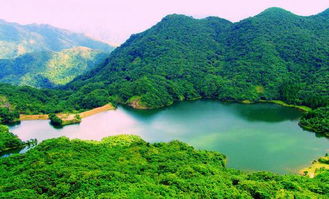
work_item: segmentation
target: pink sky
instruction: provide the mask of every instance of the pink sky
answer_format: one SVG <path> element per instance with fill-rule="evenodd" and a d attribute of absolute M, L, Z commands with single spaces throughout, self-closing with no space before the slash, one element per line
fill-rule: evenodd
<path fill-rule="evenodd" d="M 114 0 L 15 0 L 0 0 L 0 18 L 5 20 L 24 24 L 33 23 L 44 23 L 78 32 L 82 32 L 97 39 L 103 40 L 113 44 L 120 44 L 126 40 L 131 34 L 140 32 L 147 29 L 159 21 L 165 16 L 172 13 L 183 14 L 199 18 L 210 16 L 216 16 L 236 22 L 250 16 L 253 16 L 270 7 L 280 7 L 299 15 L 312 15 L 321 12 L 329 7 L 329 0 Z"/>

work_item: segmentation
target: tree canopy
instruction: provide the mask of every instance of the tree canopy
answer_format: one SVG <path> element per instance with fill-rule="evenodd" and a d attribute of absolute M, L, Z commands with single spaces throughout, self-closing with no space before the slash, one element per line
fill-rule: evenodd
<path fill-rule="evenodd" d="M 130 198 L 325 198 L 329 196 L 329 172 L 323 172 L 313 179 L 306 177 L 294 175 L 279 175 L 267 172 L 246 173 L 238 170 L 225 168 L 225 156 L 219 153 L 200 150 L 196 150 L 192 147 L 179 141 L 174 141 L 167 143 L 148 143 L 136 136 L 122 135 L 105 138 L 101 142 L 93 141 L 70 140 L 64 137 L 44 141 L 26 153 L 0 159 L 0 198 L 7 198 Z"/>

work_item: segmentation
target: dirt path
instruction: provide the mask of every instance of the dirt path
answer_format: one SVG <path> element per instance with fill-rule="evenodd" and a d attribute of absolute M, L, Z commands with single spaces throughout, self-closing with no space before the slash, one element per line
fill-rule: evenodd
<path fill-rule="evenodd" d="M 111 104 L 106 104 L 108 105 L 104 105 L 104 106 L 92 109 L 91 110 L 80 113 L 80 117 L 83 118 L 85 118 L 98 113 L 110 110 L 114 110 L 116 108 Z"/>
<path fill-rule="evenodd" d="M 110 110 L 114 110 L 116 108 L 111 104 L 106 104 L 106 105 L 89 110 L 84 112 L 80 113 L 79 114 L 81 118 L 85 118 L 93 115 L 98 113 Z M 47 114 L 31 115 L 27 115 L 21 114 L 20 116 L 20 120 L 48 120 L 49 118 Z M 74 118 L 76 114 L 58 114 L 58 118 L 59 117 L 62 119 L 67 120 L 74 119 Z"/>

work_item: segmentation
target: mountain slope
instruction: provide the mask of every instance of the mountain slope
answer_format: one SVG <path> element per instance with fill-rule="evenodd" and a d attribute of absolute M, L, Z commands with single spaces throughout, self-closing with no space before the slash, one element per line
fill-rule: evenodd
<path fill-rule="evenodd" d="M 53 27 L 49 25 L 39 25 L 35 24 L 27 25 L 22 25 L 15 23 L 10 23 L 0 19 L 0 59 L 8 59 L 17 57 L 26 53 L 36 52 L 43 51 L 59 51 L 70 48 L 80 46 L 87 47 L 93 49 L 101 50 L 108 53 L 114 49 L 113 47 L 109 45 L 92 39 L 87 37 L 82 34 L 73 33 L 66 30 L 61 29 Z"/>
<path fill-rule="evenodd" d="M 180 15 L 171 15 L 166 17 L 160 22 L 145 32 L 133 36 L 125 43 L 111 54 L 106 64 L 97 68 L 89 73 L 78 78 L 68 86 L 80 96 L 87 96 L 90 89 L 86 89 L 89 85 L 93 88 L 96 81 L 101 89 L 105 89 L 104 96 L 109 95 L 121 103 L 128 103 L 138 108 L 156 108 L 171 104 L 175 101 L 199 98 L 209 98 L 238 101 L 245 100 L 256 101 L 262 99 L 280 99 L 289 103 L 302 104 L 314 107 L 323 106 L 329 103 L 329 61 L 328 57 L 329 45 L 329 18 L 324 14 L 307 17 L 298 16 L 279 8 L 271 8 L 254 17 L 249 18 L 237 23 L 232 23 L 222 19 L 214 17 L 199 20 Z"/>
<path fill-rule="evenodd" d="M 95 67 L 104 61 L 106 56 L 113 50 L 113 46 L 94 40 L 83 35 L 74 33 L 47 25 L 21 25 L 14 23 L 10 23 L 0 20 L 0 82 L 18 85 L 26 85 L 47 88 L 65 84 L 72 80 L 77 76 Z"/>
<path fill-rule="evenodd" d="M 108 54 L 97 50 L 93 50 L 85 47 L 77 47 L 73 48 L 67 49 L 58 52 L 43 51 L 39 52 L 27 53 L 14 59 L 0 59 L 0 82 L 18 85 L 27 85 L 35 87 L 49 88 L 54 86 L 63 85 L 73 80 L 77 76 L 82 74 L 100 64 L 103 63 Z"/>
<path fill-rule="evenodd" d="M 124 44 L 112 52 L 104 63 L 87 73 L 76 78 L 61 90 L 43 90 L 39 91 L 22 87 L 11 87 L 7 89 L 8 85 L 0 85 L 0 95 L 21 113 L 43 113 L 90 109 L 110 102 L 128 104 L 136 108 L 156 108 L 166 106 L 178 101 L 208 98 L 226 101 L 245 101 L 256 102 L 260 100 L 282 100 L 288 103 L 299 105 L 306 105 L 313 108 L 329 106 L 329 65 L 328 61 L 329 43 L 329 18 L 326 11 L 317 15 L 306 17 L 298 16 L 276 7 L 265 11 L 260 14 L 237 23 L 232 23 L 226 20 L 214 17 L 210 17 L 203 19 L 195 19 L 181 15 L 171 15 L 166 17 L 160 22 L 145 32 L 131 36 Z M 314 118 L 311 114 L 312 122 L 303 121 L 308 129 L 312 126 L 316 127 L 328 120 L 320 118 Z M 27 106 L 25 102 L 20 99 L 29 96 L 34 101 Z M 322 115 L 328 115 L 325 109 L 321 109 Z"/>

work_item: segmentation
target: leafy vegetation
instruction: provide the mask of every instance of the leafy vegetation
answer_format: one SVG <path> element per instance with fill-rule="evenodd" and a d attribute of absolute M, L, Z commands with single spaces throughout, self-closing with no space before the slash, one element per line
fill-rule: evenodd
<path fill-rule="evenodd" d="M 66 99 L 72 92 L 67 91 L 51 89 L 38 89 L 26 86 L 19 87 L 6 84 L 0 84 L 0 99 L 3 98 L 3 101 L 0 100 L 0 107 L 6 106 L 4 107 L 10 106 L 14 110 L 22 114 L 41 114 L 71 111 L 75 110 L 71 107 L 65 105 L 67 104 Z"/>
<path fill-rule="evenodd" d="M 0 82 L 1 82 L 19 85 L 27 85 L 35 87 L 49 88 L 65 84 L 71 81 L 76 77 L 104 62 L 107 54 L 102 52 L 84 47 L 76 47 L 74 48 L 68 49 L 58 52 L 43 51 L 41 52 L 27 53 L 14 59 L 4 59 L 0 60 L 0 68 L 2 69 L 0 72 Z"/>
<path fill-rule="evenodd" d="M 49 113 L 50 124 L 57 128 L 61 128 L 66 125 L 75 124 L 80 123 L 81 122 L 81 118 L 79 114 L 59 114 L 51 113 L 50 115 Z"/>
<path fill-rule="evenodd" d="M 327 58 L 329 39 L 329 32 L 327 28 L 329 19 L 326 15 L 321 14 L 309 17 L 298 16 L 278 8 L 271 8 L 256 16 L 237 23 L 233 23 L 216 17 L 211 17 L 199 20 L 180 15 L 171 15 L 166 17 L 159 23 L 145 32 L 131 36 L 129 40 L 111 54 L 106 64 L 78 78 L 68 86 L 81 96 L 89 95 L 95 88 L 102 89 L 121 103 L 131 103 L 134 99 L 138 99 L 138 103 L 144 107 L 155 108 L 169 105 L 176 101 L 203 98 L 238 101 L 247 100 L 251 101 L 279 99 L 291 104 L 302 105 L 317 107 L 328 105 L 329 101 L 328 81 L 329 73 L 329 64 Z M 98 86 L 94 87 L 96 81 Z"/>
<path fill-rule="evenodd" d="M 19 121 L 19 113 L 16 111 L 12 111 L 8 108 L 0 108 L 0 124 L 13 124 Z"/>
<path fill-rule="evenodd" d="M 271 8 L 254 17 L 248 18 L 236 23 L 232 23 L 226 20 L 214 17 L 198 19 L 181 15 L 169 15 L 156 25 L 142 33 L 133 35 L 122 45 L 111 53 L 104 63 L 83 75 L 76 78 L 61 90 L 35 90 L 25 87 L 12 88 L 8 89 L 0 85 L 0 94 L 5 96 L 16 108 L 20 113 L 42 113 L 63 112 L 89 109 L 104 105 L 109 102 L 127 104 L 137 108 L 157 108 L 170 105 L 177 101 L 208 98 L 226 101 L 242 101 L 255 102 L 265 100 L 281 100 L 286 103 L 314 108 L 329 106 L 329 63 L 327 57 L 329 49 L 329 9 L 317 15 L 306 17 L 298 16 L 279 8 Z M 33 100 L 28 102 L 24 100 L 23 96 L 30 96 Z"/>
<path fill-rule="evenodd" d="M 321 175 L 323 173 L 329 172 L 329 157 L 327 153 L 325 156 L 321 157 L 317 160 L 314 160 L 311 165 L 311 166 L 302 170 L 302 171 L 305 176 L 312 177 L 319 175 Z"/>
<path fill-rule="evenodd" d="M 55 126 L 62 126 L 62 122 L 63 122 L 55 113 L 51 113 L 50 115 L 49 113 L 49 118 L 50 120 L 52 125 Z"/>
<path fill-rule="evenodd" d="M 129 104 L 137 108 L 156 108 L 169 105 L 177 101 L 207 98 L 229 101 L 239 101 L 280 100 L 292 104 L 309 106 L 316 109 L 306 114 L 300 122 L 303 127 L 328 135 L 329 64 L 327 57 L 329 49 L 329 11 L 311 17 L 302 17 L 274 7 L 256 16 L 236 23 L 213 17 L 199 20 L 179 15 L 171 15 L 166 17 L 158 24 L 145 32 L 132 36 L 128 41 L 110 55 L 104 64 L 77 78 L 67 86 L 60 89 L 37 89 L 25 86 L 21 87 L 0 84 L 1 119 L 11 117 L 9 106 L 16 112 L 28 114 L 68 112 L 80 111 L 103 105 L 110 102 Z M 64 137 L 45 141 L 24 154 L 18 154 L 0 159 L 0 198 L 155 198 L 329 198 L 329 173 L 326 169 L 313 178 L 291 175 L 282 176 L 267 172 L 247 173 L 232 169 L 225 168 L 225 155 L 213 152 L 196 150 L 192 147 L 178 141 L 150 144 L 135 136 L 126 135 L 104 138 L 101 142 L 92 141 L 70 140 Z M 0 129 L 0 147 L 6 150 L 12 146 L 18 146 L 21 142 L 3 126 Z M 0 33 L 16 41 L 16 29 L 0 29 Z M 1 50 L 18 45 L 5 41 Z M 61 122 L 55 114 L 49 114 L 53 121 Z M 37 32 L 43 32 L 40 27 L 31 26 Z M 6 56 L 18 56 L 5 51 Z M 46 30 L 50 36 L 56 32 Z M 20 50 L 26 54 L 24 45 Z M 62 49 L 54 44 L 53 48 Z"/>
<path fill-rule="evenodd" d="M 0 154 L 9 150 L 11 150 L 21 148 L 24 146 L 24 142 L 23 142 L 16 136 L 10 132 L 8 127 L 3 125 L 0 125 Z"/>
<path fill-rule="evenodd" d="M 329 166 L 329 155 L 327 154 L 323 157 L 319 158 L 319 162 L 326 164 L 328 164 Z"/>
<path fill-rule="evenodd" d="M 92 141 L 70 140 L 64 137 L 47 140 L 24 154 L 20 154 L 0 159 L 0 198 L 7 198 L 130 198 L 325 198 L 329 196 L 329 172 L 324 172 L 312 179 L 307 177 L 288 175 L 282 176 L 267 172 L 247 173 L 232 169 L 225 168 L 225 156 L 216 152 L 202 151 L 196 150 L 192 147 L 178 141 L 150 144 L 135 136 L 122 135 L 118 136 L 105 138 L 101 142 Z"/>
<path fill-rule="evenodd" d="M 0 20 L 0 82 L 21 85 L 27 85 L 35 87 L 48 88 L 65 84 L 73 80 L 76 76 L 81 74 L 102 63 L 110 52 L 114 49 L 112 46 L 92 39 L 80 34 L 72 33 L 66 30 L 59 29 L 48 25 L 21 25 Z"/>
<path fill-rule="evenodd" d="M 315 132 L 323 134 L 328 137 L 329 137 L 329 106 L 327 107 L 322 107 L 309 112 L 304 115 L 301 119 L 299 125 L 300 123 L 300 126 L 306 129 L 311 130 Z"/>

